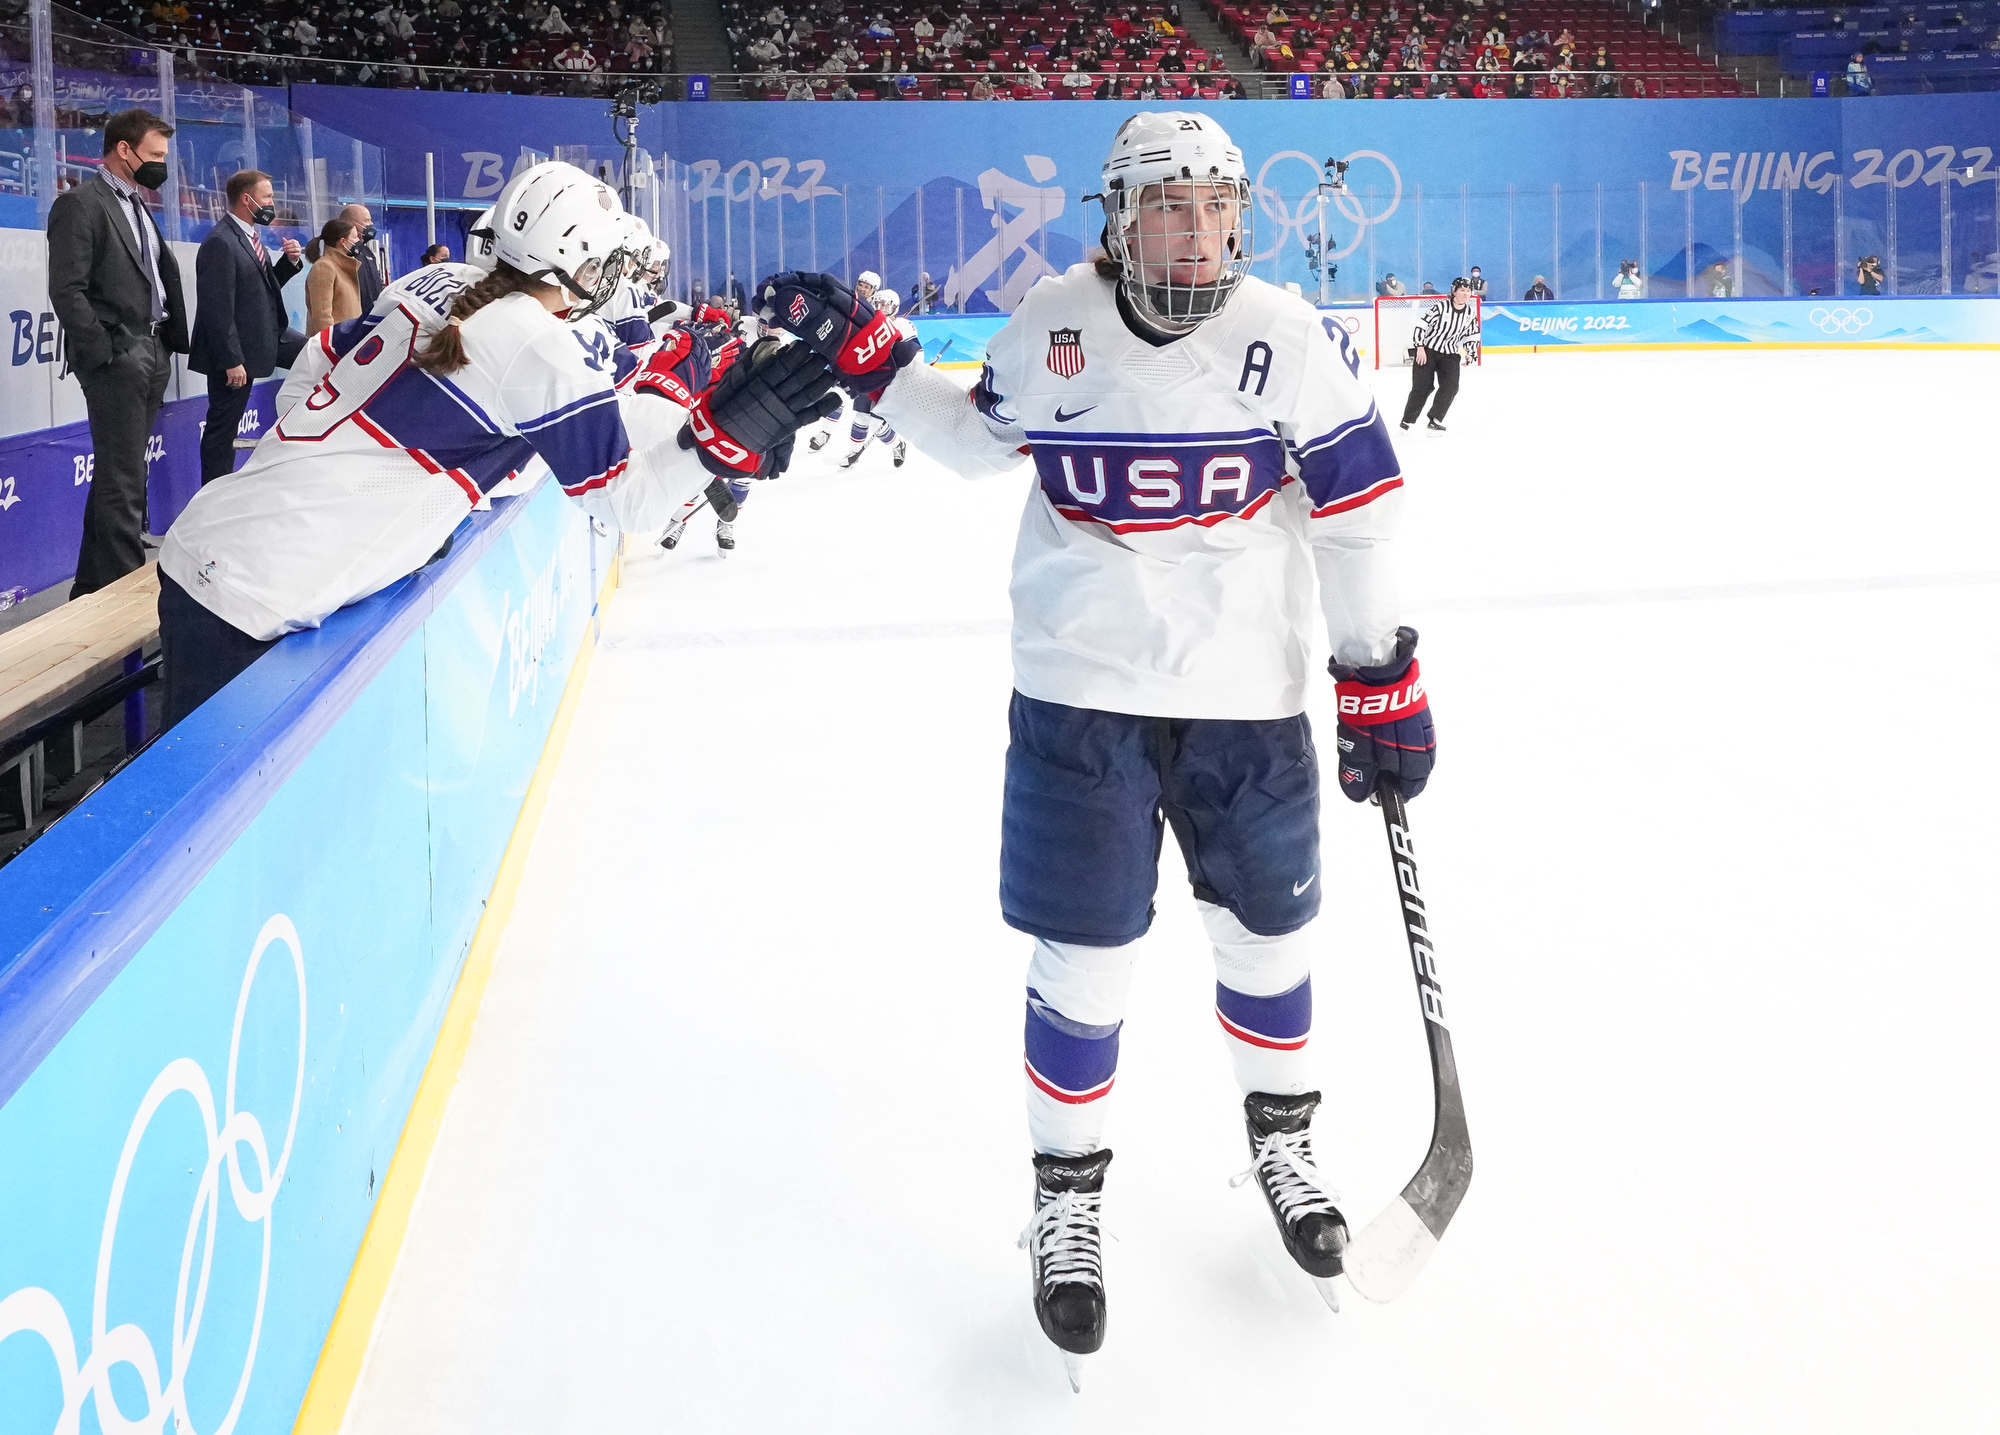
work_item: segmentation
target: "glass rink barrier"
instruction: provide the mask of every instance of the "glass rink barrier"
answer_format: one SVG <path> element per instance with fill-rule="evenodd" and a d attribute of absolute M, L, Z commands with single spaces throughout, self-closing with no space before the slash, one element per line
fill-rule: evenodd
<path fill-rule="evenodd" d="M 1338 173 L 1297 151 L 1271 157 L 1252 178 L 1251 273 L 1324 304 L 1436 289 L 1478 266 L 1491 300 L 1558 299 L 1993 294 L 2000 279 L 2000 173 L 1983 156 L 1933 150 L 1861 151 L 1844 170 L 1834 153 L 1676 154 L 1670 181 L 1614 184 L 1408 186 L 1379 153 L 1356 151 Z M 990 169 L 975 182 L 939 178 L 917 188 L 828 183 L 823 163 L 776 160 L 662 165 L 657 203 L 681 290 L 726 298 L 778 269 L 824 270 L 850 282 L 864 270 L 878 273 L 913 313 L 1011 313 L 1035 281 L 1094 253 L 1104 220 L 1098 204 L 1054 181 L 1055 166 L 1030 154 L 1018 175 Z"/>

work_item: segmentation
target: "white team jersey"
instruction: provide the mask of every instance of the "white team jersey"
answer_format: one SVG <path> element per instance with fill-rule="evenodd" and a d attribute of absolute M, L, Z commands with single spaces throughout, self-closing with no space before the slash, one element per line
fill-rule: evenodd
<path fill-rule="evenodd" d="M 1402 482 L 1395 454 L 1344 330 L 1297 296 L 1248 278 L 1219 315 L 1183 338 L 1157 347 L 1134 335 L 1117 312 L 1114 286 L 1085 264 L 1039 282 L 989 346 L 986 368 L 971 397 L 977 413 L 946 421 L 916 397 L 932 380 L 906 369 L 878 406 L 887 420 L 948 462 L 957 453 L 989 469 L 1008 447 L 1030 455 L 1037 479 L 1020 524 L 1012 580 L 1015 687 L 1026 696 L 1072 706 L 1174 718 L 1273 719 L 1303 712 L 1310 682 L 1323 676 L 1326 650 L 1315 632 L 1318 605 L 1335 652 L 1345 662 L 1381 661 L 1392 651 L 1397 617 L 1381 552 Z M 896 385 L 918 380 L 900 405 Z"/>
<path fill-rule="evenodd" d="M 685 413 L 664 399 L 615 391 L 614 345 L 608 331 L 568 325 L 527 294 L 512 294 L 487 304 L 462 323 L 467 366 L 447 377 L 425 373 L 410 358 L 441 327 L 457 293 L 483 276 L 468 264 L 427 266 L 386 289 L 371 313 L 314 335 L 280 395 L 279 419 L 243 469 L 206 485 L 172 526 L 159 554 L 161 570 L 217 616 L 260 640 L 319 625 L 329 614 L 413 573 L 433 556 L 466 515 L 539 456 L 568 495 L 613 526 L 656 530 L 708 477 L 695 455 L 674 445 Z"/>

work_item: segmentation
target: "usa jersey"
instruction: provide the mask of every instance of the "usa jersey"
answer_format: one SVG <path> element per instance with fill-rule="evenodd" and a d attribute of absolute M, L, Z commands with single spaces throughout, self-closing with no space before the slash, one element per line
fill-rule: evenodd
<path fill-rule="evenodd" d="M 202 605 L 246 634 L 263 640 L 318 625 L 331 613 L 413 573 L 434 555 L 465 516 L 539 457 L 570 497 L 615 527 L 657 530 L 708 478 L 696 457 L 673 443 L 686 415 L 664 399 L 615 391 L 615 345 L 607 332 L 569 325 L 527 294 L 510 294 L 485 305 L 461 323 L 467 366 L 448 376 L 425 373 L 410 360 L 444 324 L 453 299 L 482 272 L 464 264 L 421 269 L 387 289 L 371 313 L 315 335 L 281 396 L 279 419 L 243 469 L 205 485 L 170 529 L 160 553 L 161 568 Z"/>
<path fill-rule="evenodd" d="M 1023 695 L 1064 705 L 1151 716 L 1270 720 L 1303 712 L 1310 681 L 1325 674 L 1317 610 L 1336 655 L 1348 663 L 1379 662 L 1392 652 L 1397 618 L 1383 551 L 1403 478 L 1346 332 L 1304 301 L 1258 279 L 1245 279 L 1221 313 L 1180 339 L 1156 347 L 1133 334 L 1117 311 L 1114 286 L 1085 264 L 1039 282 L 991 344 L 969 411 L 926 399 L 938 379 L 913 366 L 893 380 L 877 410 L 921 447 L 992 469 L 1012 451 L 1030 458 L 1036 478 L 1019 527 L 1012 582 L 1015 685 Z"/>

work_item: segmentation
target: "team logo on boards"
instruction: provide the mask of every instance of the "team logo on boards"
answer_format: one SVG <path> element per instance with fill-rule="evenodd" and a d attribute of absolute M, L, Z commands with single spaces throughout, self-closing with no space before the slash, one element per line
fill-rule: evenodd
<path fill-rule="evenodd" d="M 1085 368 L 1085 357 L 1081 346 L 1079 329 L 1069 328 L 1050 331 L 1050 343 L 1046 362 L 1050 371 L 1063 378 L 1072 379 Z"/>

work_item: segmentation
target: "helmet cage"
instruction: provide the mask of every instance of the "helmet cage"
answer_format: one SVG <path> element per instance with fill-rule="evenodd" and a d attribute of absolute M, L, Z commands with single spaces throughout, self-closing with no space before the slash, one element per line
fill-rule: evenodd
<path fill-rule="evenodd" d="M 1249 272 L 1254 246 L 1250 184 L 1246 178 L 1231 178 L 1214 167 L 1199 177 L 1184 165 L 1178 177 L 1154 179 L 1130 186 L 1113 178 L 1098 198 L 1106 214 L 1103 243 L 1107 256 L 1121 268 L 1120 289 L 1136 313 L 1149 325 L 1166 334 L 1187 334 L 1221 310 Z M 1163 207 L 1169 185 L 1187 186 L 1189 203 L 1183 206 L 1191 228 L 1159 231 L 1148 240 L 1167 246 L 1198 233 L 1199 217 L 1207 201 L 1227 193 L 1234 200 L 1235 222 L 1223 239 L 1224 259 L 1222 271 L 1213 281 L 1193 282 L 1149 278 L 1140 254 L 1138 229 L 1142 212 Z M 1167 268 L 1156 261 L 1154 269 Z"/>

